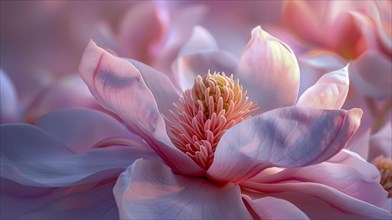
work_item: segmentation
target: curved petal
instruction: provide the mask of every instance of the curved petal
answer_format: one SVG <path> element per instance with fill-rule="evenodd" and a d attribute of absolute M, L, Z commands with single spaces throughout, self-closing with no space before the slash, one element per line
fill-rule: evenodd
<path fill-rule="evenodd" d="M 179 93 L 167 76 L 151 67 L 138 61 L 134 60 L 129 60 L 140 72 L 146 84 L 152 93 L 157 103 L 158 108 L 161 113 L 165 115 L 169 115 L 169 110 L 173 107 L 172 103 L 176 102 L 181 97 L 177 94 Z"/>
<path fill-rule="evenodd" d="M 214 50 L 218 50 L 218 46 L 216 41 L 212 35 L 206 29 L 201 26 L 195 26 L 193 30 L 191 37 L 188 40 L 183 46 L 179 52 L 179 56 L 183 56 L 192 54 L 204 51 Z"/>
<path fill-rule="evenodd" d="M 283 24 L 288 26 L 294 33 L 302 38 L 308 42 L 312 44 L 319 43 L 320 39 L 320 19 L 317 15 L 312 7 L 309 6 L 310 2 L 300 1 L 284 1 L 282 8 L 282 20 Z"/>
<path fill-rule="evenodd" d="M 279 107 L 292 105 L 296 102 L 299 86 L 299 67 L 295 56 L 289 47 L 263 30 L 258 26 L 252 30 L 252 36 L 245 49 L 240 60 L 238 70 L 238 76 L 244 87 L 244 88 L 248 90 L 248 94 L 251 100 L 258 104 L 258 105 L 262 111 L 267 111 Z"/>
<path fill-rule="evenodd" d="M 151 63 L 159 53 L 167 33 L 169 18 L 168 11 L 164 3 L 160 2 L 149 2 L 147 3 L 143 3 L 131 8 L 131 10 L 127 13 L 120 26 L 120 40 L 124 51 L 120 54 L 130 58 L 140 60 L 147 63 Z"/>
<path fill-rule="evenodd" d="M 242 196 L 247 203 L 250 208 L 257 214 L 260 219 L 309 219 L 300 209 L 291 203 L 285 200 L 272 197 L 265 197 L 258 199 L 253 200 L 247 196 Z"/>
<path fill-rule="evenodd" d="M 173 174 L 171 170 L 167 167 L 158 162 L 145 160 L 137 160 L 124 172 L 119 177 L 113 190 L 119 211 L 120 219 L 203 219 L 207 218 L 216 219 L 250 219 L 250 215 L 242 201 L 239 186 L 230 184 L 225 186 L 216 185 L 204 179 L 187 177 Z"/>
<path fill-rule="evenodd" d="M 138 69 L 131 63 L 124 59 L 113 56 L 97 46 L 94 42 L 90 41 L 84 53 L 80 66 L 80 72 L 91 92 L 100 104 L 104 107 L 114 112 L 120 117 L 150 145 L 174 171 L 191 175 L 202 175 L 204 172 L 193 160 L 174 147 L 167 135 L 164 120 L 160 114 L 154 96 L 145 83 Z"/>
<path fill-rule="evenodd" d="M 237 65 L 237 61 L 235 57 L 231 54 L 225 51 L 219 50 L 213 51 L 200 52 L 190 55 L 180 57 L 173 63 L 172 68 L 179 85 L 182 90 L 184 91 L 193 87 L 195 79 L 197 75 L 203 75 L 207 74 L 209 70 L 212 72 L 224 72 L 229 75 L 235 72 Z"/>
<path fill-rule="evenodd" d="M 40 129 L 29 125 L 16 124 L 12 125 L 1 125 L 1 177 L 17 182 L 17 183 L 32 186 L 44 186 L 48 187 L 69 186 L 84 183 L 98 181 L 108 178 L 115 177 L 135 160 L 142 157 L 146 158 L 159 160 L 156 154 L 150 150 L 146 150 L 145 147 L 135 145 L 133 146 L 115 146 L 93 149 L 81 154 L 74 154 L 65 146 L 56 142 Z"/>
<path fill-rule="evenodd" d="M 126 138 L 140 144 L 143 140 L 141 138 L 131 133 L 126 127 L 110 116 L 102 112 L 85 109 L 68 109 L 51 112 L 39 118 L 35 125 L 43 130 L 60 143 L 64 144 L 75 153 L 79 153 L 84 152 L 94 147 L 94 145 L 103 140 L 114 137 L 121 138 Z"/>
<path fill-rule="evenodd" d="M 360 92 L 367 96 L 370 96 L 376 98 L 388 98 L 391 96 L 392 76 L 391 74 L 392 70 L 392 66 L 389 58 L 386 57 L 382 54 L 375 51 L 367 51 L 356 60 L 350 65 L 350 74 L 353 84 L 359 88 L 360 88 Z"/>
<path fill-rule="evenodd" d="M 1 68 L 0 70 L 0 123 L 7 123 L 16 122 L 20 120 L 20 116 L 18 114 L 18 99 L 16 90 L 12 82 L 7 75 Z"/>
<path fill-rule="evenodd" d="M 270 184 L 290 182 L 295 182 L 299 184 L 310 182 L 316 183 L 331 187 L 345 194 L 360 200 L 370 203 L 379 207 L 383 206 L 387 197 L 387 193 L 379 183 L 380 179 L 379 171 L 371 164 L 367 162 L 358 155 L 353 152 L 347 150 L 343 150 L 327 161 L 316 165 L 298 168 L 288 168 L 276 173 L 270 174 L 262 172 L 250 181 L 266 184 Z"/>
<path fill-rule="evenodd" d="M 266 183 L 241 184 L 245 187 L 261 192 L 259 196 L 269 196 L 279 198 L 287 201 L 293 204 L 306 214 L 311 219 L 323 219 L 327 216 L 332 219 L 391 219 L 391 213 L 384 209 L 373 205 L 352 197 L 326 185 L 316 183 L 308 182 L 299 183 L 295 182 L 283 182 L 274 184 Z"/>
<path fill-rule="evenodd" d="M 110 179 L 108 183 L 103 182 L 60 188 L 44 188 L 21 185 L 3 179 L 1 191 L 2 195 L 1 210 L 1 219 L 48 219 L 46 220 L 61 219 L 118 219 L 118 214 L 116 205 L 112 191 L 115 181 Z"/>
<path fill-rule="evenodd" d="M 319 108 L 326 109 L 340 109 L 343 105 L 346 99 L 348 93 L 349 87 L 348 64 L 347 66 L 339 70 L 328 73 L 322 76 L 316 83 L 316 84 L 309 88 L 300 96 L 296 106 L 309 107 Z"/>
<path fill-rule="evenodd" d="M 358 127 L 362 113 L 361 109 L 353 109 L 349 111 L 339 110 L 324 110 L 308 108 L 292 107 L 270 111 L 261 115 L 248 119 L 228 130 L 221 139 L 216 149 L 213 163 L 207 172 L 211 178 L 220 182 L 241 182 L 255 175 L 265 168 L 274 166 L 281 167 L 301 167 L 319 163 L 324 161 L 331 157 L 341 150 L 346 144 Z"/>
<path fill-rule="evenodd" d="M 348 145 L 347 148 L 348 149 L 358 154 L 363 158 L 367 159 L 369 154 L 369 148 L 370 134 L 370 130 L 369 128 L 366 132 L 357 136 L 353 136 Z"/>

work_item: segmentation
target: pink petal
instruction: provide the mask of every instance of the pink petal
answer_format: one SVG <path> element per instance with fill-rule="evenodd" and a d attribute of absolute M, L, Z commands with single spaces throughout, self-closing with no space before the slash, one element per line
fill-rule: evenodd
<path fill-rule="evenodd" d="M 160 160 L 157 155 L 144 147 L 136 145 L 130 146 L 115 146 L 93 149 L 81 154 L 74 154 L 64 145 L 55 141 L 39 128 L 28 125 L 15 124 L 13 125 L 1 125 L 1 177 L 24 185 L 52 187 L 68 186 L 91 182 L 99 181 L 104 179 L 116 177 L 121 171 L 135 160 L 142 157 L 146 158 Z"/>
<path fill-rule="evenodd" d="M 80 66 L 80 72 L 91 92 L 97 100 L 102 106 L 115 113 L 120 117 L 139 135 L 151 146 L 154 150 L 174 171 L 191 175 L 202 175 L 204 171 L 190 158 L 174 147 L 167 135 L 164 121 L 160 113 L 152 92 L 145 83 L 138 69 L 131 63 L 124 59 L 113 56 L 97 46 L 94 42 L 90 41 L 84 53 Z"/>
<path fill-rule="evenodd" d="M 326 109 L 340 109 L 343 105 L 346 99 L 349 89 L 349 85 L 348 66 L 347 66 L 339 70 L 328 73 L 322 76 L 316 83 L 316 84 L 309 88 L 300 96 L 296 106 L 309 107 L 319 108 Z"/>
<path fill-rule="evenodd" d="M 285 200 L 272 197 L 265 197 L 258 199 L 253 200 L 247 196 L 242 197 L 251 209 L 257 214 L 259 219 L 309 219 L 301 210 L 291 203 Z"/>
<path fill-rule="evenodd" d="M 99 142 L 112 137 L 129 139 L 141 145 L 146 145 L 142 143 L 142 139 L 129 131 L 126 127 L 110 116 L 102 112 L 85 109 L 69 109 L 67 110 L 62 110 L 49 113 L 38 119 L 36 126 L 40 128 L 60 143 L 64 143 L 69 149 L 75 153 L 81 153 L 91 149 Z"/>
<path fill-rule="evenodd" d="M 261 173 L 254 178 L 249 181 L 251 181 L 260 183 L 271 184 L 290 182 L 295 182 L 299 184 L 310 182 L 321 184 L 331 187 L 349 196 L 377 206 L 382 207 L 386 200 L 387 196 L 386 192 L 379 183 L 380 177 L 378 170 L 371 164 L 367 162 L 358 155 L 353 152 L 347 150 L 343 150 L 336 155 L 325 162 L 311 166 L 296 168 L 288 168 L 271 175 Z"/>
<path fill-rule="evenodd" d="M 283 24 L 287 25 L 292 31 L 311 44 L 319 43 L 320 33 L 320 24 L 321 20 L 319 15 L 314 10 L 310 5 L 311 2 L 299 1 L 285 1 L 282 8 L 282 18 Z"/>
<path fill-rule="evenodd" d="M 238 69 L 238 76 L 244 87 L 247 91 L 251 101 L 256 102 L 262 111 L 267 111 L 279 107 L 293 105 L 297 98 L 299 83 L 299 67 L 295 56 L 289 47 L 263 30 L 258 26 L 252 30 L 252 36 L 241 57 Z"/>
<path fill-rule="evenodd" d="M 350 66 L 351 78 L 354 85 L 359 88 L 359 91 L 364 95 L 376 98 L 388 98 L 391 96 L 392 76 L 391 78 L 392 66 L 389 58 L 380 53 L 373 51 L 367 51 L 356 60 Z"/>
<path fill-rule="evenodd" d="M 208 73 L 209 69 L 212 73 L 215 72 L 224 72 L 229 75 L 234 73 L 237 65 L 237 61 L 235 57 L 231 54 L 225 51 L 219 50 L 211 51 L 201 52 L 190 55 L 184 56 L 179 57 L 173 64 L 173 72 L 175 75 L 179 85 L 182 90 L 184 91 L 193 87 L 194 81 L 197 75 L 201 75 L 202 76 Z"/>
<path fill-rule="evenodd" d="M 164 3 L 160 2 L 149 2 L 137 5 L 131 8 L 131 10 L 127 13 L 120 26 L 120 40 L 123 50 L 122 55 L 134 59 L 140 60 L 147 63 L 151 63 L 159 53 L 166 36 L 168 27 L 169 17 L 167 9 Z"/>
<path fill-rule="evenodd" d="M 248 219 L 251 217 L 242 201 L 239 186 L 230 184 L 223 186 L 216 185 L 204 179 L 187 177 L 173 174 L 169 167 L 165 166 L 158 162 L 145 160 L 137 160 L 124 172 L 119 177 L 113 191 L 115 196 L 121 219 L 203 219 L 207 218 L 216 219 Z"/>
<path fill-rule="evenodd" d="M 172 83 L 167 76 L 151 67 L 135 60 L 129 60 L 140 72 L 147 86 L 152 93 L 157 103 L 157 106 L 160 112 L 164 115 L 169 115 L 169 110 L 173 107 L 172 103 L 177 102 L 180 97 L 179 95 L 180 91 L 178 91 Z"/>
<path fill-rule="evenodd" d="M 189 55 L 192 54 L 204 51 L 217 50 L 218 46 L 216 41 L 212 35 L 204 28 L 200 26 L 196 26 L 193 30 L 191 37 L 188 40 L 183 46 L 179 52 L 179 56 Z"/>
<path fill-rule="evenodd" d="M 359 126 L 360 120 L 362 113 L 361 109 L 353 109 L 348 111 L 340 110 L 323 110 L 310 108 L 291 107 L 287 108 L 282 108 L 267 112 L 261 115 L 253 117 L 237 125 L 230 129 L 224 134 L 217 147 L 213 163 L 207 172 L 210 178 L 220 182 L 241 182 L 255 175 L 265 168 L 274 166 L 281 167 L 301 167 L 322 162 L 333 156 L 342 149 Z"/>
<path fill-rule="evenodd" d="M 172 65 L 172 68 L 175 80 L 183 92 L 184 90 L 192 88 L 195 79 L 197 75 L 203 75 L 210 71 L 225 72 L 228 74 L 234 73 L 238 62 L 234 56 L 228 52 L 219 50 L 216 42 L 213 36 L 205 29 L 199 26 L 196 26 L 193 31 L 192 35 L 180 50 L 178 57 Z"/>
<path fill-rule="evenodd" d="M 299 91 L 299 94 L 301 94 L 318 81 L 320 77 L 329 72 L 344 68 L 347 64 L 347 61 L 344 60 L 336 54 L 329 51 L 319 50 L 313 50 L 304 55 L 299 58 L 299 62 L 301 73 L 301 79 Z"/>
<path fill-rule="evenodd" d="M 7 75 L 1 68 L 0 71 L 0 92 L 1 90 L 0 97 L 0 123 L 7 123 L 16 122 L 20 120 L 20 115 L 17 113 L 19 112 L 18 107 L 18 99 L 16 90 L 12 82 Z"/>
<path fill-rule="evenodd" d="M 389 219 L 392 217 L 390 213 L 384 209 L 354 198 L 331 187 L 321 184 L 309 182 L 288 182 L 270 183 L 264 183 L 242 184 L 242 188 L 247 188 L 261 192 L 260 196 L 267 196 L 279 198 L 287 201 L 293 204 L 306 214 L 311 219 L 322 219 L 327 216 L 331 219 Z"/>
<path fill-rule="evenodd" d="M 112 193 L 112 189 L 114 185 L 114 181 L 109 180 L 109 183 L 96 183 L 60 188 L 46 188 L 32 187 L 16 184 L 13 182 L 2 182 L 2 188 L 1 219 L 49 219 L 47 220 L 60 219 L 118 219 L 118 214 L 116 204 Z"/>

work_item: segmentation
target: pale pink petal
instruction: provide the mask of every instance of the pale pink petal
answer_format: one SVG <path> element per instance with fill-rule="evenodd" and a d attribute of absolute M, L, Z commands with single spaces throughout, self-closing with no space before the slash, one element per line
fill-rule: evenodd
<path fill-rule="evenodd" d="M 65 109 L 67 110 L 62 110 L 51 112 L 40 117 L 35 125 L 43 130 L 48 134 L 59 142 L 65 144 L 69 149 L 75 153 L 79 153 L 84 152 L 94 147 L 99 142 L 106 139 L 114 137 L 119 138 L 129 139 L 129 142 L 133 141 L 139 144 L 142 143 L 142 139 L 129 131 L 125 126 L 107 114 L 98 111 L 85 109 Z"/>
<path fill-rule="evenodd" d="M 378 52 L 369 50 L 362 55 L 350 65 L 350 71 L 352 82 L 359 90 L 362 94 L 376 98 L 388 98 L 391 96 L 392 76 L 391 74 L 392 70 L 392 65 L 389 58 Z"/>
<path fill-rule="evenodd" d="M 237 62 L 236 58 L 231 54 L 225 51 L 221 50 L 217 50 L 213 51 L 207 51 L 179 57 L 173 64 L 172 68 L 175 75 L 180 88 L 184 91 L 193 87 L 194 81 L 197 75 L 201 75 L 202 76 L 208 73 L 209 69 L 211 73 L 216 72 L 223 72 L 229 75 L 234 73 L 237 66 Z"/>
<path fill-rule="evenodd" d="M 177 57 L 178 54 L 182 47 L 190 37 L 193 29 L 195 25 L 199 24 L 202 19 L 205 15 L 207 11 L 207 7 L 203 5 L 191 5 L 191 6 L 179 9 L 174 11 L 171 26 L 171 31 L 169 32 L 166 40 L 159 56 L 153 64 L 154 67 L 166 74 L 175 83 L 175 78 L 171 71 L 171 66 L 173 62 Z"/>
<path fill-rule="evenodd" d="M 248 91 L 248 95 L 253 102 L 257 103 L 259 107 L 263 112 L 279 107 L 293 105 L 297 98 L 299 83 L 299 67 L 295 56 L 289 47 L 263 30 L 258 26 L 252 30 L 252 36 L 245 49 L 240 60 L 238 71 L 238 77 L 243 85 Z"/>
<path fill-rule="evenodd" d="M 38 97 L 32 105 L 30 105 L 26 113 L 25 120 L 29 122 L 35 122 L 36 119 L 46 113 L 57 110 L 67 108 L 74 108 L 78 107 L 83 108 L 100 109 L 99 105 L 89 91 L 86 85 L 80 77 L 80 75 L 72 74 L 61 79 L 48 88 Z"/>
<path fill-rule="evenodd" d="M 311 182 L 307 182 L 285 181 L 287 182 L 272 183 L 251 183 L 241 184 L 243 188 L 255 190 L 260 192 L 260 196 L 267 196 L 279 198 L 287 201 L 293 204 L 306 214 L 311 219 L 323 219 L 327 216 L 331 219 L 390 219 L 392 216 L 388 211 L 384 209 L 350 196 L 326 185 Z"/>
<path fill-rule="evenodd" d="M 112 192 L 115 180 L 106 180 L 110 183 L 100 182 L 69 187 L 59 188 L 47 188 L 33 187 L 17 184 L 13 182 L 2 182 L 2 186 L 1 219 L 49 219 L 47 220 L 60 219 L 118 219 L 118 213 L 115 201 Z"/>
<path fill-rule="evenodd" d="M 177 58 L 172 65 L 172 70 L 176 82 L 183 91 L 192 87 L 195 79 L 197 75 L 203 75 L 210 71 L 224 72 L 228 74 L 234 73 L 238 62 L 234 56 L 228 52 L 219 50 L 216 42 L 213 36 L 205 29 L 199 26 L 196 26 L 193 31 L 192 35 L 188 41 L 184 45 L 181 49 Z"/>
<path fill-rule="evenodd" d="M 16 90 L 12 82 L 7 75 L 1 68 L 0 70 L 0 123 L 7 123 L 16 122 L 20 120 L 20 115 L 18 108 L 18 99 Z"/>
<path fill-rule="evenodd" d="M 200 175 L 204 172 L 196 164 L 193 160 L 174 147 L 167 135 L 164 120 L 160 114 L 157 104 L 151 91 L 147 86 L 139 71 L 133 64 L 126 60 L 113 56 L 97 46 L 94 42 L 90 41 L 84 53 L 80 66 L 80 72 L 91 92 L 97 100 L 102 106 L 115 113 L 120 117 L 157 152 L 174 171 L 191 175 Z"/>
<path fill-rule="evenodd" d="M 222 219 L 250 219 L 251 217 L 242 201 L 240 189 L 238 185 L 229 184 L 224 186 L 215 185 L 207 180 L 199 178 L 195 178 L 178 175 L 173 174 L 169 167 L 155 161 L 141 160 L 137 160 L 124 172 L 120 175 L 113 190 L 119 211 L 119 215 L 121 219 Z"/>
<path fill-rule="evenodd" d="M 30 125 L 12 124 L 12 125 L 1 125 L 1 177 L 24 185 L 35 186 L 55 187 L 76 185 L 83 183 L 93 182 L 115 177 L 124 169 L 134 161 L 139 158 L 144 158 L 160 160 L 160 158 L 153 152 L 137 145 L 129 146 L 112 146 L 104 148 L 93 149 L 81 154 L 76 154 L 72 152 L 64 145 L 55 141 L 39 128 Z"/>
<path fill-rule="evenodd" d="M 320 21 L 321 23 L 320 14 L 317 14 L 309 4 L 313 2 L 297 1 L 284 1 L 282 8 L 282 20 L 283 24 L 288 26 L 293 32 L 311 44 L 319 43 L 321 35 L 320 30 Z"/>
<path fill-rule="evenodd" d="M 135 60 L 129 60 L 140 72 L 143 78 L 145 83 L 152 93 L 157 103 L 158 108 L 160 112 L 164 115 L 169 115 L 169 110 L 173 107 L 172 103 L 177 102 L 180 97 L 179 95 L 180 91 L 178 91 L 166 75 L 162 73 L 147 65 Z"/>
<path fill-rule="evenodd" d="M 384 125 L 382 129 L 381 129 L 375 134 L 370 137 L 369 155 L 368 160 L 368 161 L 372 161 L 377 157 L 381 155 L 383 155 L 386 157 L 392 157 L 392 125 L 390 121 Z"/>
<path fill-rule="evenodd" d="M 244 121 L 230 129 L 225 133 L 219 143 L 215 152 L 214 160 L 207 173 L 212 179 L 222 182 L 240 182 L 252 177 L 265 168 L 274 166 L 281 167 L 301 167 L 319 163 L 324 161 L 336 154 L 345 146 L 359 125 L 362 112 L 360 109 L 353 109 L 348 111 L 342 110 L 324 110 L 311 108 L 289 107 L 270 111 L 258 116 L 256 116 Z"/>
<path fill-rule="evenodd" d="M 183 46 L 179 52 L 179 56 L 183 56 L 192 54 L 204 51 L 217 50 L 218 46 L 216 41 L 212 35 L 206 29 L 201 26 L 195 26 L 193 30 L 191 37 L 188 40 Z"/>
<path fill-rule="evenodd" d="M 387 197 L 387 193 L 379 183 L 380 179 L 379 171 L 372 165 L 355 153 L 347 150 L 343 150 L 327 161 L 316 165 L 298 168 L 286 168 L 279 172 L 270 175 L 267 173 L 261 173 L 249 181 L 261 183 L 270 184 L 289 182 L 295 182 L 299 184 L 307 182 L 311 182 L 326 185 L 357 199 L 367 202 L 380 207 L 384 205 Z"/>
<path fill-rule="evenodd" d="M 121 55 L 134 59 L 140 60 L 147 63 L 151 63 L 157 56 L 159 54 L 167 33 L 169 19 L 168 10 L 164 2 L 149 2 L 147 3 L 143 3 L 132 7 L 123 20 L 120 26 L 120 40 L 123 51 Z"/>
<path fill-rule="evenodd" d="M 309 88 L 300 96 L 296 106 L 311 107 L 325 109 L 340 109 L 343 105 L 346 99 L 348 93 L 349 87 L 348 65 L 343 68 L 326 74 L 321 77 L 316 83 L 316 84 Z"/>
<path fill-rule="evenodd" d="M 253 200 L 247 196 L 243 196 L 244 200 L 253 211 L 257 214 L 258 218 L 263 219 L 309 219 L 301 210 L 291 203 L 285 200 L 272 197 L 265 197 L 258 199 Z"/>
<path fill-rule="evenodd" d="M 303 94 L 304 91 L 315 84 L 320 77 L 329 72 L 344 68 L 347 64 L 347 62 L 341 58 L 336 54 L 328 51 L 320 50 L 313 50 L 304 55 L 299 58 L 299 63 L 301 74 L 300 83 L 299 94 Z"/>

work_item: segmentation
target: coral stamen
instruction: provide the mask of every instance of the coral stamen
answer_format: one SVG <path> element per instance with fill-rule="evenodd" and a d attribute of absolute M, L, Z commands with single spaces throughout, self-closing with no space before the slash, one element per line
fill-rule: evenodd
<path fill-rule="evenodd" d="M 182 98 L 177 102 L 173 103 L 174 111 L 170 111 L 171 117 L 167 119 L 170 129 L 170 137 L 174 145 L 194 160 L 201 168 L 208 169 L 212 163 L 214 157 L 214 153 L 220 139 L 226 130 L 249 117 L 253 111 L 257 108 L 256 105 L 248 101 L 247 92 L 243 90 L 238 79 L 235 83 L 232 75 L 229 77 L 224 74 L 217 73 L 211 74 L 209 71 L 206 76 L 202 77 L 198 75 L 195 80 L 193 88 L 185 91 Z"/>

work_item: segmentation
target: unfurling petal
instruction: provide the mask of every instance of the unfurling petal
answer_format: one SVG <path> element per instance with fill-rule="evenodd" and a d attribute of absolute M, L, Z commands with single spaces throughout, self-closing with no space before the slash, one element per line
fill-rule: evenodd
<path fill-rule="evenodd" d="M 179 87 L 184 91 L 191 88 L 197 75 L 203 75 L 210 71 L 224 72 L 228 74 L 234 73 L 238 62 L 233 55 L 225 51 L 219 50 L 216 42 L 213 36 L 205 29 L 197 25 L 194 29 L 191 37 L 181 49 L 178 57 L 172 65 L 173 73 Z"/>
<path fill-rule="evenodd" d="M 263 112 L 279 107 L 292 105 L 296 102 L 299 86 L 299 67 L 295 56 L 289 47 L 263 30 L 258 26 L 252 30 L 252 36 L 241 57 L 238 69 L 238 76 L 244 87 L 248 90 L 248 94 L 252 101 L 258 104 L 258 105 Z"/>
<path fill-rule="evenodd" d="M 85 81 L 91 92 L 100 104 L 109 110 L 114 112 L 120 117 L 139 135 L 149 143 L 156 153 L 160 155 L 165 162 L 175 171 L 181 173 L 186 173 L 189 175 L 201 175 L 203 172 L 192 160 L 173 146 L 166 132 L 165 124 L 159 110 L 153 94 L 146 84 L 139 71 L 132 63 L 124 59 L 119 58 L 112 55 L 97 46 L 94 42 L 90 41 L 84 53 L 80 66 L 80 72 L 84 81 Z"/>
<path fill-rule="evenodd" d="M 169 19 L 168 10 L 163 2 L 147 2 L 149 3 L 140 4 L 132 8 L 126 15 L 120 27 L 120 38 L 123 51 L 122 54 L 130 58 L 140 60 L 144 62 L 151 63 L 159 53 L 162 48 L 168 29 L 168 25 Z"/>
<path fill-rule="evenodd" d="M 178 175 L 173 174 L 171 170 L 166 166 L 158 162 L 139 159 L 124 172 L 119 177 L 113 191 L 115 196 L 121 219 L 226 219 L 250 219 L 251 217 L 242 201 L 239 186 L 229 184 L 224 186 L 216 185 L 206 180 L 199 178 L 195 178 Z"/>
<path fill-rule="evenodd" d="M 380 179 L 380 175 L 377 169 L 371 164 L 367 162 L 357 154 L 348 150 L 344 149 L 336 155 L 328 160 L 322 163 L 310 166 L 298 168 L 286 168 L 279 172 L 270 174 L 267 172 L 263 172 L 248 181 L 267 184 L 270 183 L 283 183 L 289 181 L 295 182 L 300 185 L 300 184 L 310 182 L 326 185 L 331 187 L 357 199 L 370 203 L 379 207 L 383 206 L 387 197 L 387 193 L 379 183 Z"/>
<path fill-rule="evenodd" d="M 316 84 L 306 90 L 300 97 L 297 103 L 297 106 L 308 107 L 320 108 L 325 109 L 340 109 L 343 105 L 346 99 L 348 93 L 349 87 L 348 66 L 347 66 L 339 70 L 325 74 L 316 82 Z"/>
<path fill-rule="evenodd" d="M 359 109 L 353 109 L 348 111 L 340 110 L 324 110 L 309 108 L 289 107 L 287 108 L 280 108 L 246 120 L 230 129 L 224 134 L 217 147 L 213 163 L 207 173 L 209 177 L 219 182 L 241 182 L 255 175 L 262 170 L 268 167 L 274 166 L 281 167 L 301 167 L 322 162 L 339 152 L 347 143 L 360 124 L 360 119 L 363 112 Z"/>
<path fill-rule="evenodd" d="M 260 219 L 283 219 L 281 220 L 288 219 L 309 219 L 300 209 L 291 203 L 285 200 L 272 197 L 265 197 L 258 199 L 253 200 L 247 196 L 244 196 L 244 200 Z"/>
<path fill-rule="evenodd" d="M 83 183 L 89 183 L 115 177 L 125 168 L 138 158 L 160 159 L 155 153 L 143 146 L 115 146 L 93 149 L 81 154 L 74 154 L 64 145 L 55 141 L 42 130 L 33 126 L 20 124 L 0 125 L 1 137 L 1 177 L 11 180 L 20 184 L 32 186 L 59 187 L 77 185 Z"/>

